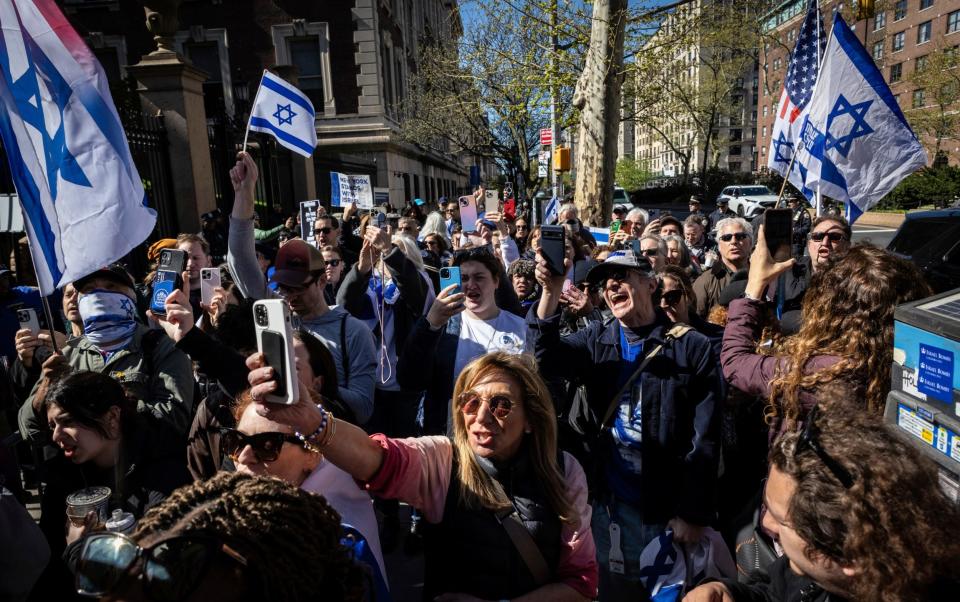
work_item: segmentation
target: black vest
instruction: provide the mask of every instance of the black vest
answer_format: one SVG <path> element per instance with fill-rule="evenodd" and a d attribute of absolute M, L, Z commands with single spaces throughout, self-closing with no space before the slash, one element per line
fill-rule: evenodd
<path fill-rule="evenodd" d="M 442 522 L 434 525 L 425 524 L 425 571 L 424 600 L 432 600 L 442 593 L 459 592 L 490 600 L 518 597 L 538 588 L 533 577 L 506 531 L 491 510 L 468 510 L 461 497 L 457 455 L 454 447 L 450 484 L 446 498 Z M 561 552 L 561 521 L 549 505 L 539 482 L 533 472 L 524 445 L 512 461 L 495 464 L 479 458 L 482 467 L 502 485 L 545 559 L 552 575 L 556 574 Z"/>

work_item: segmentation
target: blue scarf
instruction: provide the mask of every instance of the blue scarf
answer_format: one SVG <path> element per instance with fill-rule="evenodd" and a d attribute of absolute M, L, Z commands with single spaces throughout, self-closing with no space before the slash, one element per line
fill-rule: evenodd
<path fill-rule="evenodd" d="M 135 306 L 133 300 L 124 294 L 100 289 L 96 289 L 79 297 L 78 307 L 83 323 L 84 334 L 90 342 L 102 352 L 109 353 L 126 347 L 132 339 L 137 327 L 135 319 Z"/>

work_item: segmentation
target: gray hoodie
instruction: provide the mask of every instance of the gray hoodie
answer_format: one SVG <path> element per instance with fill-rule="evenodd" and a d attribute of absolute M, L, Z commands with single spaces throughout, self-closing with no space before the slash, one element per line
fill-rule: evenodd
<path fill-rule="evenodd" d="M 334 306 L 326 314 L 302 322 L 303 328 L 321 340 L 330 351 L 336 365 L 340 399 L 351 408 L 360 424 L 366 423 L 372 413 L 377 356 L 372 332 L 366 325 L 338 306 Z M 256 259 L 253 221 L 231 217 L 231 221 L 228 241 L 228 261 L 231 272 L 239 289 L 244 296 L 255 299 L 274 298 L 279 297 L 269 287 Z M 349 369 L 349 375 L 344 370 L 344 359 L 345 355 Z M 340 343 L 345 339 L 346 349 Z"/>

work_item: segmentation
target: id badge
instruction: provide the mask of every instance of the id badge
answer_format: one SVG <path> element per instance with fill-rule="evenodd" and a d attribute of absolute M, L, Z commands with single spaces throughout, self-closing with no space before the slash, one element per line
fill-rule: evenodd
<path fill-rule="evenodd" d="M 610 546 L 608 558 L 609 569 L 612 574 L 617 574 L 621 575 L 625 574 L 625 565 L 623 553 L 621 547 L 621 531 L 619 525 L 612 521 L 609 526 Z"/>

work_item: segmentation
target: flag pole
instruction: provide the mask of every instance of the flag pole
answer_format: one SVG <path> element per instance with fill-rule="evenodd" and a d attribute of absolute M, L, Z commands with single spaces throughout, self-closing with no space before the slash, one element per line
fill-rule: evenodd
<path fill-rule="evenodd" d="M 45 317 L 47 322 L 49 333 L 54 354 L 60 353 L 54 333 L 54 324 L 52 311 L 50 307 L 48 296 L 43 293 L 41 288 L 41 299 Z M 28 251 L 33 269 L 34 276 L 39 287 L 41 281 L 38 270 L 32 242 L 27 228 L 29 223 L 25 216 L 22 203 L 18 200 L 18 205 L 20 205 L 21 213 L 25 229 L 24 231 L 27 236 L 28 247 Z M 20 265 L 16 271 L 20 271 Z"/>
<path fill-rule="evenodd" d="M 249 133 L 249 129 L 250 121 L 252 117 L 253 110 L 257 105 L 257 103 L 262 86 L 263 74 L 267 73 L 267 69 L 264 69 L 261 77 L 261 81 L 258 85 L 258 89 L 253 102 L 250 113 L 248 115 L 248 119 L 246 127 L 243 141 L 242 152 L 246 152 L 247 145 Z"/>

